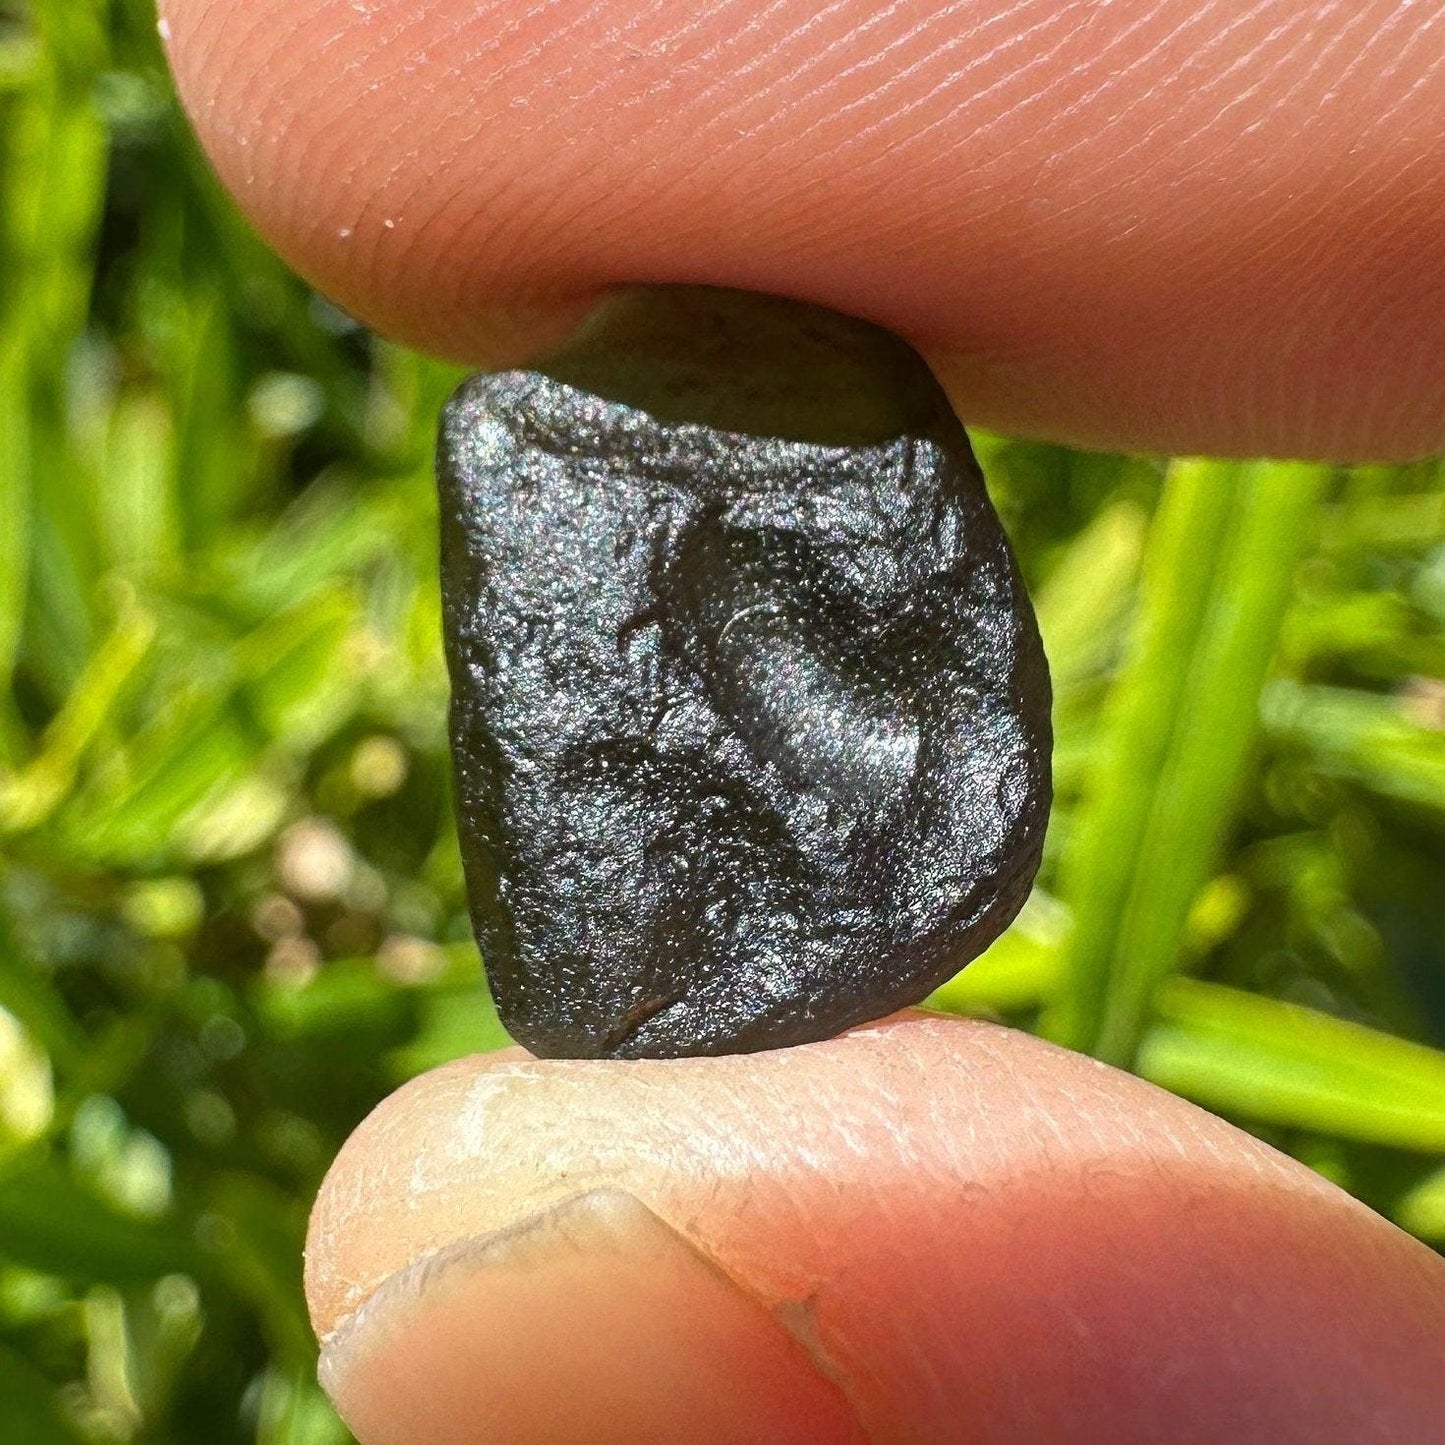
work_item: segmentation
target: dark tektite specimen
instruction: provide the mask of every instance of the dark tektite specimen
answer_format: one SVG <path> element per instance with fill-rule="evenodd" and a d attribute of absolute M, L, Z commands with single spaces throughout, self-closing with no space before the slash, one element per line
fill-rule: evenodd
<path fill-rule="evenodd" d="M 444 413 L 440 467 L 444 610 L 460 832 L 474 924 L 501 1017 L 514 1037 L 542 1056 L 639 1057 L 743 1052 L 816 1040 L 918 1001 L 996 938 L 1022 905 L 1039 862 L 1050 797 L 1050 687 L 1036 622 L 964 433 L 922 361 L 896 338 L 862 323 L 776 299 L 696 287 L 640 291 L 615 304 L 571 349 L 537 369 L 474 377 Z"/>

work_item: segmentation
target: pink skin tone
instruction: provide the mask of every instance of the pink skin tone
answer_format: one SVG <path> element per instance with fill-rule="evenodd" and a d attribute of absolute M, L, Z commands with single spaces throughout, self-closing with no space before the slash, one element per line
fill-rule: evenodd
<path fill-rule="evenodd" d="M 932 361 L 967 420 L 1016 432 L 1140 450 L 1390 459 L 1445 449 L 1445 16 L 1436 5 L 1385 0 L 917 0 L 700 0 L 162 0 L 176 76 L 218 170 L 268 238 L 303 272 L 364 319 L 401 338 L 474 362 L 514 361 L 565 331 L 602 288 L 624 281 L 695 281 L 782 292 L 867 316 L 909 337 Z"/>
<path fill-rule="evenodd" d="M 264 234 L 305 274 L 363 319 L 400 338 L 478 363 L 516 362 L 563 336 L 610 285 L 641 281 L 700 281 L 788 293 L 881 321 L 924 350 L 965 418 L 1020 433 L 1136 450 L 1397 460 L 1445 448 L 1445 11 L 1397 0 L 917 0 L 730 0 L 688 6 L 623 0 L 163 0 L 164 32 L 182 93 L 217 169 Z M 364 1445 L 554 1441 L 1428 1442 L 1445 1439 L 1445 1263 L 1336 1190 L 1220 1121 L 1133 1079 L 1004 1029 L 914 1015 L 822 1045 L 752 1057 L 655 1063 L 534 1062 L 517 1052 L 461 1062 L 409 1084 L 365 1122 L 334 1165 L 314 1215 L 306 1273 L 327 1384 Z"/>
<path fill-rule="evenodd" d="M 878 1441 L 1428 1441 L 1445 1437 L 1445 1262 L 1321 1179 L 1214 1117 L 1136 1079 L 998 1026 L 914 1013 L 819 1045 L 747 1057 L 627 1063 L 531 1060 L 519 1050 L 456 1063 L 405 1086 L 364 1122 L 338 1158 L 313 1214 L 306 1275 L 313 1316 L 327 1346 L 322 1376 L 366 1445 L 496 1440 Z"/>

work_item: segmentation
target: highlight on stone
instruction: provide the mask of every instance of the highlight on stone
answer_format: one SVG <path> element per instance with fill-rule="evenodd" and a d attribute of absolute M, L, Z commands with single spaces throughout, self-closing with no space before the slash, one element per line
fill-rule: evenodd
<path fill-rule="evenodd" d="M 1021 907 L 1039 863 L 1050 800 L 1050 683 L 1034 615 L 964 432 L 923 362 L 897 338 L 856 320 L 779 299 L 705 288 L 651 288 L 619 296 L 568 350 L 531 370 L 473 377 L 443 415 L 440 458 L 443 594 L 459 825 L 473 921 L 501 1019 L 517 1040 L 541 1056 L 646 1057 L 750 1051 L 813 1041 L 919 1001 L 984 949 Z"/>

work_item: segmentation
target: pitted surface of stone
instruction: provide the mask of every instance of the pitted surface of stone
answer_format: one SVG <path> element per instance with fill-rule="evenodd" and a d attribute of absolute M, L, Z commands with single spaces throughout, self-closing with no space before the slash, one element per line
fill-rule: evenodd
<path fill-rule="evenodd" d="M 762 435 L 647 409 L 535 371 L 474 377 L 448 405 L 442 432 L 443 595 L 460 831 L 473 920 L 501 1018 L 515 1038 L 542 1056 L 662 1056 L 747 1051 L 815 1040 L 918 1001 L 996 938 L 1023 903 L 1039 861 L 1050 796 L 1049 679 L 1032 611 L 965 436 L 925 372 L 906 381 L 922 403 L 869 423 L 869 439 Z"/>

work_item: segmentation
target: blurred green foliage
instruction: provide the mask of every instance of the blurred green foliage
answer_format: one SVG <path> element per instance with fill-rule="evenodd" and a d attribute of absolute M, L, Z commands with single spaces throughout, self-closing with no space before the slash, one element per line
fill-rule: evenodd
<path fill-rule="evenodd" d="M 0 1386 L 6 1442 L 250 1441 L 318 1445 L 347 1439 L 318 1392 L 298 1276 L 307 1206 L 331 1155 L 369 1106 L 415 1070 L 501 1042 L 470 940 L 449 806 L 430 462 L 433 419 L 456 374 L 373 340 L 287 272 L 240 222 L 201 161 L 172 100 L 148 0 L 0 0 L 0 1227 Z M 935 999 L 940 1007 L 998 1015 L 1098 1054 L 1224 1113 L 1316 1167 L 1425 1238 L 1445 1244 L 1445 475 L 1437 464 L 1391 469 L 1153 462 L 982 437 L 979 450 L 1036 596 L 1056 677 L 1058 798 L 1041 885 L 1014 930 Z"/>

